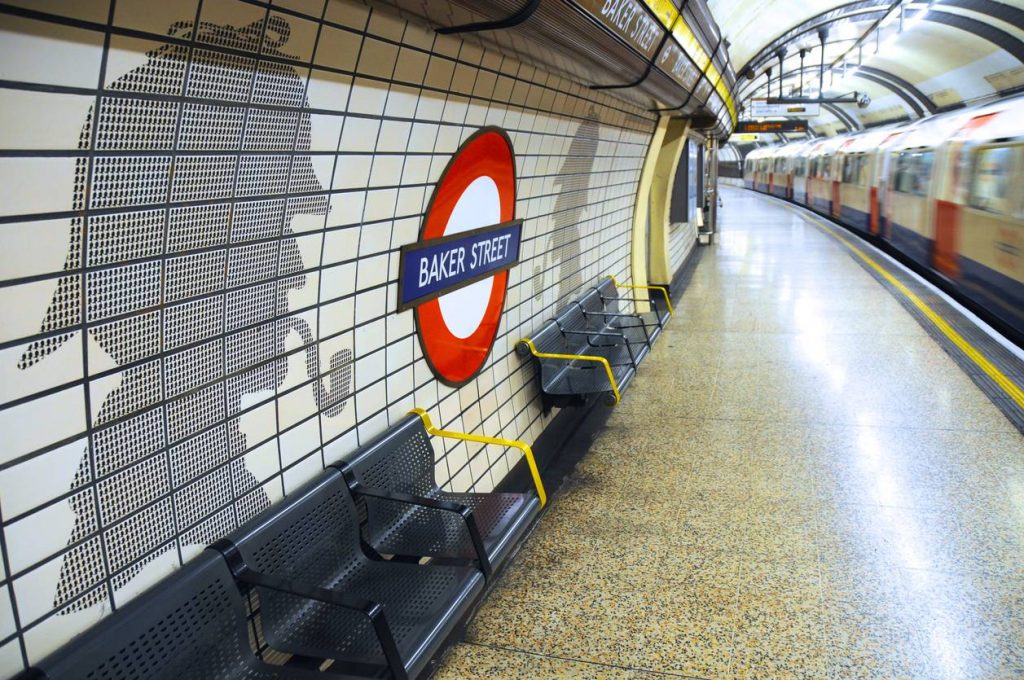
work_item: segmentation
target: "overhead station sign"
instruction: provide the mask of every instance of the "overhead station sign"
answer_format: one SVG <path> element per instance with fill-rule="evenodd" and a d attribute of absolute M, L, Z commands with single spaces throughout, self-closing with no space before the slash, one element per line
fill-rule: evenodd
<path fill-rule="evenodd" d="M 657 20 L 648 13 L 643 3 L 638 0 L 574 0 L 576 4 L 582 8 L 649 60 L 654 58 L 659 40 L 665 32 Z"/>
<path fill-rule="evenodd" d="M 820 115 L 820 104 L 791 104 L 769 103 L 767 98 L 752 98 L 750 102 L 747 111 L 751 117 L 771 117 L 800 116 L 806 118 L 812 118 Z"/>
<path fill-rule="evenodd" d="M 419 339 L 427 363 L 439 380 L 455 388 L 469 382 L 482 368 L 492 348 L 502 316 L 508 281 L 508 270 L 518 262 L 522 235 L 522 220 L 515 219 L 515 161 L 510 139 L 500 128 L 487 127 L 473 134 L 451 158 L 435 189 L 421 229 L 419 240 L 400 249 L 398 292 L 398 312 L 414 308 Z"/>
<path fill-rule="evenodd" d="M 735 133 L 750 133 L 754 134 L 775 133 L 803 133 L 808 131 L 808 125 L 806 120 L 788 120 L 784 121 L 765 121 L 761 122 L 753 121 L 741 121 L 737 123 Z"/>

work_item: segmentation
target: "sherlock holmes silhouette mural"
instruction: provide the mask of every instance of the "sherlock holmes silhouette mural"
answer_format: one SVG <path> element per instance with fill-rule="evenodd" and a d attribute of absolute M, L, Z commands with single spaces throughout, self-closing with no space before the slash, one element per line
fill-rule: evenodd
<path fill-rule="evenodd" d="M 88 440 L 73 476 L 68 504 L 73 520 L 52 602 L 66 614 L 95 606 L 135 580 L 148 582 L 270 504 L 266 473 L 244 455 L 258 445 L 246 431 L 245 411 L 288 390 L 322 418 L 337 418 L 346 407 L 351 388 L 351 350 L 339 347 L 321 358 L 316 330 L 315 255 L 304 261 L 293 222 L 317 217 L 322 228 L 329 204 L 310 158 L 311 124 L 304 80 L 288 61 L 289 23 L 278 16 L 243 27 L 190 22 L 171 25 L 172 43 L 138 57 L 140 64 L 109 83 L 82 125 L 80 148 L 92 150 L 77 161 L 69 239 L 64 270 L 47 308 L 40 310 L 40 338 L 26 347 L 18 361 L 20 371 L 43 370 L 51 355 L 84 331 L 89 374 L 115 377 L 90 383 L 87 406 L 92 418 Z M 313 286 L 304 309 L 293 301 Z"/>

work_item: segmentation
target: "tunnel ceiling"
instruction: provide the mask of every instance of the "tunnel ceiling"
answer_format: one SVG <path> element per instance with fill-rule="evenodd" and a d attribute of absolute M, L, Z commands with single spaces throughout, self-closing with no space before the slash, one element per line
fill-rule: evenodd
<path fill-rule="evenodd" d="M 853 92 L 869 95 L 870 103 L 865 109 L 849 103 L 822 107 L 821 114 L 810 121 L 813 134 L 829 134 L 905 120 L 911 120 L 933 113 L 1024 91 L 1024 0 L 946 0 L 924 1 L 860 0 L 853 2 L 820 0 L 709 0 L 709 5 L 729 45 L 729 54 L 738 77 L 736 102 L 743 107 L 756 97 L 779 96 L 779 55 L 782 50 L 782 95 L 795 96 L 802 92 L 805 97 L 819 94 L 819 66 L 822 55 L 819 31 L 826 31 L 824 50 L 824 96 L 837 96 Z M 770 86 L 767 71 L 771 67 Z"/>

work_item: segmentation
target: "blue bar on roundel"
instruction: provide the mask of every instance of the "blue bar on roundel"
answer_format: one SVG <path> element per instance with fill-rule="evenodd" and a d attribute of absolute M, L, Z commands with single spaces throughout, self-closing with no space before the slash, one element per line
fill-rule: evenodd
<path fill-rule="evenodd" d="M 429 240 L 402 246 L 400 258 L 398 311 L 402 311 L 510 268 L 518 262 L 521 241 L 522 219 L 489 226 Z"/>

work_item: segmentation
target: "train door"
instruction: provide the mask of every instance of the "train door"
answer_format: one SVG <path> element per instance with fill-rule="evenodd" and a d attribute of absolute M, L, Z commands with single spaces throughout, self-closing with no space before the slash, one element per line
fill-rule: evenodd
<path fill-rule="evenodd" d="M 930 205 L 929 197 L 935 153 L 935 149 L 919 147 L 903 150 L 896 154 L 891 196 L 890 219 L 891 239 L 894 245 L 908 256 L 924 266 L 931 267 L 934 241 L 929 211 Z"/>
<path fill-rule="evenodd" d="M 1024 170 L 1024 144 L 992 142 L 970 147 L 966 172 L 965 203 L 962 216 L 965 227 L 958 248 L 957 267 L 963 289 L 1019 329 L 1024 330 L 1024 189 L 1021 182 L 1014 181 Z"/>
<path fill-rule="evenodd" d="M 837 219 L 841 216 L 842 199 L 841 194 L 841 165 L 844 156 L 837 153 L 831 160 L 831 181 L 830 188 L 831 192 L 829 197 L 830 201 L 830 214 Z"/>

